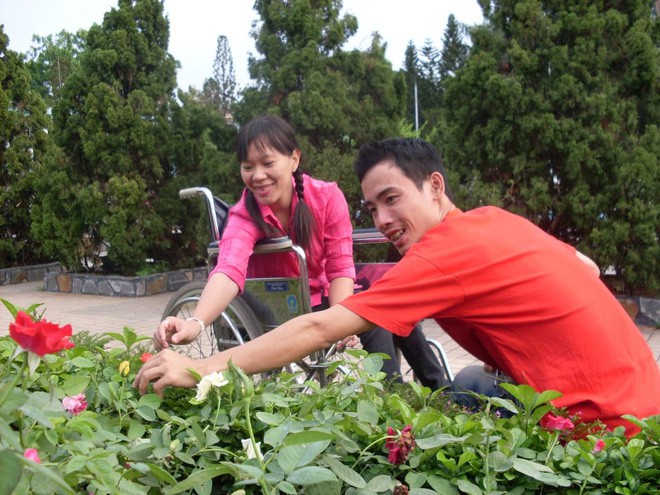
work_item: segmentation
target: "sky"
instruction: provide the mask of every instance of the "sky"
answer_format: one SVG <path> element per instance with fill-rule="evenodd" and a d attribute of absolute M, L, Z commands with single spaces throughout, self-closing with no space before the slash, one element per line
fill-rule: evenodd
<path fill-rule="evenodd" d="M 204 80 L 212 76 L 218 36 L 223 35 L 227 37 L 232 54 L 237 83 L 242 88 L 250 83 L 247 66 L 248 54 L 258 55 L 250 34 L 252 22 L 259 18 L 252 8 L 254 0 L 164 0 L 165 12 L 170 22 L 170 36 L 169 51 L 181 66 L 177 72 L 178 87 L 187 90 L 190 85 L 201 90 Z M 367 49 L 370 45 L 373 32 L 378 31 L 387 45 L 386 56 L 396 71 L 402 67 L 407 44 L 411 40 L 419 50 L 427 39 L 440 49 L 448 16 L 453 13 L 459 22 L 469 25 L 480 24 L 483 18 L 476 0 L 343 0 L 343 11 L 355 15 L 360 28 L 343 49 Z M 91 27 L 94 23 L 101 24 L 105 13 L 118 5 L 117 0 L 0 0 L 0 21 L 9 40 L 9 49 L 25 54 L 31 48 L 33 35 L 45 36 L 65 30 L 71 32 Z"/>

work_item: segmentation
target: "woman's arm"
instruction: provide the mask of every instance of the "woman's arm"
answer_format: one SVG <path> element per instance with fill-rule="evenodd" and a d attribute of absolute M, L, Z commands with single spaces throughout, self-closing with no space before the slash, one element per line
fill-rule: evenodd
<path fill-rule="evenodd" d="M 328 294 L 328 301 L 330 306 L 333 306 L 345 298 L 348 297 L 354 293 L 354 285 L 355 283 L 353 279 L 348 277 L 337 277 L 330 282 Z"/>
<path fill-rule="evenodd" d="M 186 320 L 172 316 L 166 318 L 160 323 L 153 336 L 155 348 L 159 350 L 169 348 L 169 344 L 186 344 L 191 342 L 202 332 L 202 325 L 206 326 L 216 319 L 226 308 L 239 292 L 239 286 L 223 273 L 216 273 L 211 276 L 203 290 L 193 316 L 199 321 L 191 320 Z"/>

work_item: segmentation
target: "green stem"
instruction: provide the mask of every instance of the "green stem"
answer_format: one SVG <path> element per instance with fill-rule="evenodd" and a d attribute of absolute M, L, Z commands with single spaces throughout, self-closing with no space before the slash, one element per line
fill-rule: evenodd
<path fill-rule="evenodd" d="M 27 354 L 22 364 L 20 369 L 19 369 L 14 376 L 13 381 L 9 384 L 0 397 L 0 409 L 10 396 L 12 391 L 16 386 L 21 378 L 23 377 L 25 369 L 27 368 Z"/>
<path fill-rule="evenodd" d="M 397 436 L 387 435 L 385 435 L 366 446 L 365 448 L 361 450 L 359 455 L 355 462 L 354 463 L 351 468 L 354 469 L 355 467 L 364 455 L 365 452 L 373 446 L 380 442 L 384 440 L 397 438 Z"/>
<path fill-rule="evenodd" d="M 265 466 L 263 460 L 259 451 L 257 448 L 256 441 L 254 434 L 253 428 L 251 423 L 250 412 L 251 396 L 245 397 L 245 411 L 246 423 L 250 440 L 256 457 L 260 464 L 262 470 L 265 475 Z M 272 490 L 268 485 L 265 480 L 264 476 L 260 476 L 259 483 L 262 487 L 263 493 L 268 494 L 272 492 Z"/>

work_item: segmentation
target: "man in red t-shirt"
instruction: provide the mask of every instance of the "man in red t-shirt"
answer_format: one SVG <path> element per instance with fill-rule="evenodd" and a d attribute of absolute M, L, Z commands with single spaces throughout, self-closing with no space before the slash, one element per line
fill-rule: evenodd
<path fill-rule="evenodd" d="M 520 217 L 490 206 L 462 213 L 450 199 L 441 158 L 433 146 L 417 139 L 390 139 L 362 147 L 355 165 L 365 200 L 376 226 L 404 257 L 368 290 L 347 298 L 326 311 L 301 316 L 247 344 L 187 365 L 203 375 L 226 368 L 229 359 L 249 373 L 280 367 L 346 337 L 380 325 L 398 335 L 407 335 L 418 321 L 431 317 L 462 346 L 489 366 L 506 373 L 514 382 L 528 384 L 539 391 L 553 389 L 564 394 L 553 402 L 588 421 L 600 419 L 611 428 L 622 424 L 631 435 L 637 427 L 620 417 L 627 413 L 641 418 L 660 413 L 660 371 L 649 348 L 633 322 L 598 277 L 598 269 L 590 259 Z M 150 381 L 158 380 L 153 388 L 158 392 L 166 385 L 189 385 L 190 378 L 155 371 L 141 372 L 135 381 L 143 393 Z M 174 353 L 158 354 L 159 360 L 187 359 Z M 459 372 L 456 383 L 467 383 Z M 159 370 L 158 362 L 150 367 Z"/>

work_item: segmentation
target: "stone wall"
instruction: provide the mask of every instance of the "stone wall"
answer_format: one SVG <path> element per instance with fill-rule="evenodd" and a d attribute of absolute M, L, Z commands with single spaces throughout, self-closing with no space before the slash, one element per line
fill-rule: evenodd
<path fill-rule="evenodd" d="M 144 276 L 127 277 L 108 275 L 81 274 L 68 272 L 46 274 L 44 278 L 44 287 L 45 291 L 108 296 L 131 297 L 147 296 L 169 291 L 175 291 L 188 282 L 194 280 L 207 280 L 207 267 L 197 267 L 199 268 L 185 269 Z"/>
<path fill-rule="evenodd" d="M 25 282 L 31 282 L 43 280 L 47 274 L 60 273 L 64 271 L 64 267 L 58 262 L 22 267 L 16 267 L 0 269 L 0 286 Z"/>

